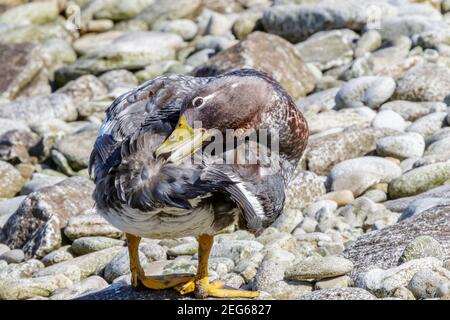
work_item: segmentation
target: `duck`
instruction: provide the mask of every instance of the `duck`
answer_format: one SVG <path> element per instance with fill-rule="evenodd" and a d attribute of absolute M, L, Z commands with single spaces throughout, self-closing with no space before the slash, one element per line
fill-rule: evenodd
<path fill-rule="evenodd" d="M 228 287 L 220 280 L 210 282 L 208 278 L 208 261 L 216 235 L 231 226 L 258 234 L 270 226 L 283 211 L 286 189 L 308 142 L 308 126 L 306 120 L 289 95 L 276 80 L 268 74 L 254 69 L 244 68 L 210 77 L 198 77 L 187 75 L 164 75 L 148 81 L 117 98 L 106 110 L 106 116 L 99 130 L 89 161 L 89 173 L 95 182 L 94 199 L 97 212 L 111 224 L 125 233 L 130 260 L 131 283 L 134 288 L 144 287 L 155 290 L 174 288 L 181 294 L 193 293 L 197 298 L 215 297 L 220 298 L 258 298 L 259 292 L 240 290 Z M 139 261 L 139 244 L 142 238 L 170 239 L 195 236 L 198 241 L 198 265 L 196 274 L 146 275 Z"/>

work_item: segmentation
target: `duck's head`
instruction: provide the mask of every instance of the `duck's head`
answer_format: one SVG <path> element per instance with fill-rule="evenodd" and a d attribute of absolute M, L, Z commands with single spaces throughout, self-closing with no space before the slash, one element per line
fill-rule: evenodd
<path fill-rule="evenodd" d="M 177 127 L 157 150 L 157 155 L 171 153 L 170 160 L 177 162 L 190 155 L 200 148 L 205 140 L 218 132 L 223 133 L 227 130 L 235 130 L 239 132 L 249 131 L 258 126 L 263 117 L 268 117 L 268 111 L 277 108 L 270 108 L 279 102 L 281 87 L 271 78 L 266 74 L 250 69 L 243 69 L 214 78 L 205 85 L 192 92 L 185 100 Z"/>

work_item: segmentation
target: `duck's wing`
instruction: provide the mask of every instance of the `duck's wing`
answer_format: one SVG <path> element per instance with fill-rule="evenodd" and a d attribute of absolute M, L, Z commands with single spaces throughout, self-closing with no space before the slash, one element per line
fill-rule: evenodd
<path fill-rule="evenodd" d="M 121 145 L 124 141 L 136 132 L 143 129 L 152 131 L 166 137 L 172 132 L 178 120 L 181 106 L 183 101 L 190 92 L 209 81 L 209 78 L 198 78 L 182 75 L 172 75 L 159 77 L 149 81 L 135 89 L 122 95 L 116 99 L 106 111 L 106 118 L 99 129 L 96 141 L 89 162 L 89 173 L 95 167 L 94 177 L 98 175 L 98 170 L 108 170 L 120 163 L 121 157 L 120 153 Z"/>
<path fill-rule="evenodd" d="M 283 170 L 284 160 L 273 154 L 269 157 L 263 157 L 266 159 L 261 159 L 261 153 L 257 151 L 265 147 L 251 143 L 247 147 L 247 161 L 259 159 L 258 163 L 253 162 L 244 164 L 242 159 L 239 163 L 223 164 L 216 164 L 211 160 L 205 160 L 211 162 L 207 166 L 202 178 L 206 180 L 223 181 L 228 181 L 232 183 L 222 183 L 223 191 L 240 207 L 242 214 L 240 221 L 243 227 L 255 233 L 259 232 L 264 228 L 268 227 L 281 213 L 283 209 L 285 199 L 286 175 Z M 225 153 L 236 152 L 235 148 Z"/>

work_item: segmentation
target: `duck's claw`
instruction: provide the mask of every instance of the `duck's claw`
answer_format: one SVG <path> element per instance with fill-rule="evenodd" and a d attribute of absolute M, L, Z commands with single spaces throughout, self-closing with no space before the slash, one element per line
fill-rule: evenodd
<path fill-rule="evenodd" d="M 132 285 L 135 287 L 144 286 L 148 288 L 157 290 L 160 289 L 166 289 L 175 287 L 182 284 L 188 283 L 194 279 L 194 274 L 172 274 L 170 275 L 162 275 L 152 276 L 138 275 L 136 279 L 132 279 Z"/>
<path fill-rule="evenodd" d="M 173 288 L 181 294 L 186 294 L 194 292 L 197 298 L 215 297 L 218 298 L 254 298 L 259 296 L 259 292 L 248 291 L 235 289 L 231 289 L 225 288 L 225 284 L 222 280 L 217 280 L 210 283 L 202 280 L 198 281 L 193 280 L 175 287 Z"/>

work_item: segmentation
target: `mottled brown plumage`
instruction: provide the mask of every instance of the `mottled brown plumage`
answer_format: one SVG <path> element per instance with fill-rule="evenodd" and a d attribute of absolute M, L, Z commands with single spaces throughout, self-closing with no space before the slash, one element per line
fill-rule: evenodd
<path fill-rule="evenodd" d="M 217 77 L 199 78 L 181 75 L 159 77 L 118 98 L 107 111 L 107 116 L 100 130 L 91 156 L 90 170 L 94 170 L 96 189 L 94 195 L 98 210 L 108 221 L 125 232 L 145 237 L 160 238 L 195 236 L 205 233 L 214 234 L 237 220 L 241 226 L 256 233 L 271 224 L 282 211 L 284 203 L 284 191 L 305 148 L 308 136 L 306 121 L 281 86 L 268 75 L 251 69 L 241 69 Z M 185 161 L 179 164 L 171 163 L 165 155 L 156 156 L 155 151 L 174 130 L 182 114 L 191 126 L 197 121 L 201 121 L 203 128 L 224 132 L 228 129 L 234 129 L 237 144 L 226 150 L 225 154 L 233 153 L 242 139 L 255 132 L 266 129 L 279 145 L 279 152 L 269 164 L 216 164 L 207 157 L 200 163 Z M 255 146 L 246 142 L 251 152 Z M 274 170 L 275 161 L 278 169 Z M 204 148 L 209 147 L 206 141 Z"/>

